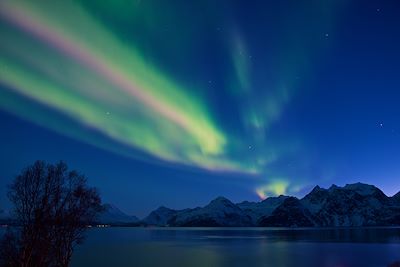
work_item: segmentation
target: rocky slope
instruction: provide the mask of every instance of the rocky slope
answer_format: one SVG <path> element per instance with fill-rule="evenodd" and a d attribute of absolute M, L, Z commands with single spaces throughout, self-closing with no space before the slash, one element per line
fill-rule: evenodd
<path fill-rule="evenodd" d="M 312 219 L 312 216 L 309 210 L 305 208 L 297 198 L 293 197 L 289 197 L 283 201 L 283 203 L 276 208 L 271 215 L 262 216 L 258 221 L 258 226 L 284 227 L 310 227 L 315 225 Z"/>
<path fill-rule="evenodd" d="M 374 186 L 360 183 L 350 184 L 343 187 L 339 187 L 334 185 L 327 189 L 316 187 L 300 201 L 303 207 L 310 211 L 315 226 L 364 226 L 387 225 L 393 224 L 393 220 L 392 215 L 396 213 L 397 208 L 393 204 L 390 198 L 386 196 L 383 192 Z"/>
<path fill-rule="evenodd" d="M 290 198 L 287 196 L 280 195 L 282 196 L 274 197 L 270 197 L 260 202 L 251 202 L 245 201 L 237 204 L 237 206 L 243 210 L 252 220 L 252 224 L 256 225 L 259 219 L 260 218 L 264 216 L 268 216 L 272 214 L 275 209 L 284 202 L 285 199 Z"/>
<path fill-rule="evenodd" d="M 178 213 L 178 211 L 161 206 L 157 209 L 151 212 L 147 217 L 142 220 L 143 223 L 147 225 L 162 226 L 167 226 L 169 221 Z"/>
<path fill-rule="evenodd" d="M 399 192 L 393 196 L 392 199 L 395 203 L 400 205 L 400 192 Z"/>
<path fill-rule="evenodd" d="M 333 184 L 328 190 L 317 186 L 302 199 L 286 196 L 272 197 L 260 202 L 243 202 L 235 204 L 223 197 L 217 198 L 204 207 L 177 211 L 162 207 L 154 211 L 142 221 L 147 225 L 170 226 L 236 226 L 301 227 L 338 227 L 361 226 L 383 226 L 400 225 L 400 192 L 392 197 L 388 197 L 379 189 L 372 185 L 357 183 L 340 187 Z"/>
<path fill-rule="evenodd" d="M 198 208 L 179 212 L 169 221 L 169 225 L 178 226 L 198 226 L 196 227 L 205 226 L 248 226 L 252 225 L 251 217 L 246 214 L 242 209 L 227 199 L 223 197 L 218 197 L 202 208 Z"/>

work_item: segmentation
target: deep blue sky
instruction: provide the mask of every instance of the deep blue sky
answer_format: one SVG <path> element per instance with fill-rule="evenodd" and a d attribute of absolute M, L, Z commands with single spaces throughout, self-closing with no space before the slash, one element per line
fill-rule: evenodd
<path fill-rule="evenodd" d="M 42 1 L 36 6 L 10 1 L 0 6 L 5 12 L 0 12 L 0 90 L 0 164 L 0 203 L 7 208 L 6 186 L 21 169 L 37 159 L 53 162 L 62 160 L 88 177 L 89 183 L 100 190 L 104 202 L 113 203 L 128 213 L 142 216 L 161 205 L 173 208 L 181 208 L 205 205 L 212 198 L 222 195 L 236 202 L 284 193 L 301 197 L 317 184 L 325 187 L 355 182 L 373 183 L 390 196 L 400 190 L 400 49 L 400 1 L 360 1 L 144 1 L 80 1 L 70 4 Z M 36 25 L 39 31 L 24 24 L 29 17 L 29 25 Z M 71 93 L 70 99 L 63 92 Z"/>

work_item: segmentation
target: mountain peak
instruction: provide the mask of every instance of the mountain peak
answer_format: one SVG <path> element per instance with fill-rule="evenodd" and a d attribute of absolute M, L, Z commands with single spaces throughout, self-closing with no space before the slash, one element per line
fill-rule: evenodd
<path fill-rule="evenodd" d="M 336 185 L 334 184 L 332 184 L 329 188 L 328 190 L 332 191 L 332 190 L 340 188 Z"/>
<path fill-rule="evenodd" d="M 130 216 L 121 211 L 121 210 L 114 205 L 113 204 L 105 203 L 107 204 L 103 204 L 104 210 L 104 212 L 98 216 L 97 220 L 102 223 L 130 223 L 137 222 L 138 218 L 134 216 Z"/>
<path fill-rule="evenodd" d="M 356 192 L 361 195 L 371 195 L 375 193 L 380 190 L 376 187 L 375 186 L 359 182 L 351 184 L 347 184 L 342 188 L 346 190 L 351 190 Z"/>
<path fill-rule="evenodd" d="M 276 197 L 268 197 L 260 202 L 262 203 L 266 203 L 278 201 L 282 201 L 288 198 L 289 198 L 289 196 L 281 195 L 280 195 Z"/>
<path fill-rule="evenodd" d="M 226 198 L 222 196 L 219 196 L 212 201 L 215 201 L 219 202 L 223 201 L 221 202 L 228 201 L 230 202 L 231 201 Z"/>
<path fill-rule="evenodd" d="M 227 206 L 234 206 L 236 207 L 234 203 L 233 203 L 228 199 L 224 197 L 220 196 L 210 202 L 207 206 L 207 207 L 211 207 L 222 206 L 220 207 Z"/>
<path fill-rule="evenodd" d="M 168 208 L 164 206 L 160 206 L 155 210 L 151 212 L 148 216 L 143 219 L 143 223 L 144 222 L 149 225 L 153 225 L 164 226 L 168 224 L 168 222 L 178 211 Z"/>
<path fill-rule="evenodd" d="M 114 205 L 109 203 L 105 203 L 104 205 L 103 203 L 103 207 L 105 211 L 105 212 L 109 213 L 118 214 L 123 214 L 125 215 L 121 210 Z"/>
<path fill-rule="evenodd" d="M 348 187 L 376 187 L 374 186 L 369 184 L 358 182 L 355 183 L 347 184 L 344 186 L 345 188 Z"/>
<path fill-rule="evenodd" d="M 160 206 L 155 210 L 158 211 L 172 211 L 173 209 L 168 208 L 164 206 Z"/>
<path fill-rule="evenodd" d="M 323 227 L 330 226 L 373 226 L 398 225 L 400 198 L 400 192 L 389 198 L 379 189 L 375 186 L 362 183 L 356 183 L 343 186 L 332 185 L 327 189 L 315 186 L 311 192 L 301 199 L 282 195 L 275 197 L 269 197 L 259 202 L 253 202 L 245 201 L 235 204 L 223 196 L 216 197 L 205 206 L 192 209 L 174 210 L 162 206 L 148 215 L 142 222 L 148 225 L 169 226 L 319 226 Z"/>
<path fill-rule="evenodd" d="M 321 187 L 317 185 L 302 199 L 305 201 L 309 201 L 315 204 L 316 203 L 318 203 L 319 204 L 326 196 L 331 191 L 332 185 L 331 188 L 329 190 L 322 188 Z"/>
<path fill-rule="evenodd" d="M 316 185 L 311 191 L 310 193 L 315 193 L 323 191 L 326 191 L 326 189 L 322 188 L 318 185 Z"/>

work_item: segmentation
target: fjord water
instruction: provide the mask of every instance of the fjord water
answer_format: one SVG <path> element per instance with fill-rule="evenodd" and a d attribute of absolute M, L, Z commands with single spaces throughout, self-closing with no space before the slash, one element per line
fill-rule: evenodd
<path fill-rule="evenodd" d="M 95 228 L 90 230 L 84 244 L 77 247 L 72 260 L 71 267 L 96 266 L 127 266 L 159 266 L 168 267 L 209 266 L 213 267 L 238 266 L 263 266 L 267 267 L 294 266 L 311 266 L 326 267 L 349 266 L 387 266 L 392 263 L 400 260 L 400 228 L 348 228 L 344 229 L 276 228 L 135 228 L 114 227 L 110 228 Z"/>

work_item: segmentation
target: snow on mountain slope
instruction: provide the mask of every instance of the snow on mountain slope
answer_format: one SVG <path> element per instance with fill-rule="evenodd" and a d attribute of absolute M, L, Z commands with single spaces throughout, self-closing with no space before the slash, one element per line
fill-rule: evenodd
<path fill-rule="evenodd" d="M 388 216 L 390 200 L 383 192 L 374 186 L 360 183 L 348 184 L 344 187 L 332 186 L 328 189 L 324 189 L 316 187 L 300 201 L 311 213 L 316 223 L 320 226 L 359 226 L 378 225 L 385 224 L 384 220 Z"/>
<path fill-rule="evenodd" d="M 251 217 L 246 214 L 243 210 L 233 203 L 227 199 L 223 197 L 218 197 L 202 208 L 198 208 L 177 213 L 175 217 L 171 221 L 171 225 L 178 226 L 248 226 L 252 225 Z"/>
<path fill-rule="evenodd" d="M 399 224 L 398 220 L 400 212 L 400 207 L 395 207 L 392 200 L 386 196 L 383 192 L 374 186 L 360 183 L 348 184 L 343 187 L 333 185 L 328 189 L 324 189 L 317 186 L 301 200 L 290 199 L 290 203 L 285 201 L 282 205 L 278 206 L 270 216 L 263 216 L 259 221 L 259 226 L 289 226 L 293 225 L 302 226 L 320 226 L 324 227 L 337 226 L 363 226 L 386 225 L 392 225 Z"/>
<path fill-rule="evenodd" d="M 307 226 L 330 227 L 365 226 L 375 226 L 400 225 L 400 192 L 391 198 L 387 197 L 382 191 L 372 185 L 357 183 L 348 184 L 343 187 L 332 185 L 328 190 L 317 186 L 301 200 L 293 197 L 281 196 L 268 198 L 261 202 L 243 202 L 235 204 L 223 197 L 218 197 L 204 207 L 177 211 L 162 207 L 154 211 L 144 219 L 145 223 L 152 225 L 189 226 Z"/>
<path fill-rule="evenodd" d="M 289 198 L 290 197 L 286 196 L 281 195 L 277 197 L 269 197 L 264 200 L 260 202 L 250 202 L 246 201 L 236 204 L 239 208 L 240 208 L 249 216 L 250 216 L 254 224 L 256 224 L 259 219 L 260 218 L 264 216 L 268 216 L 272 214 L 272 213 L 278 206 L 282 204 L 285 199 Z"/>
<path fill-rule="evenodd" d="M 148 225 L 161 226 L 166 226 L 171 219 L 176 215 L 178 211 L 161 206 L 157 209 L 151 212 L 147 217 L 143 219 L 143 222 Z"/>
<path fill-rule="evenodd" d="M 328 189 L 320 188 L 318 185 L 313 188 L 313 190 L 302 199 L 301 198 L 301 202 L 311 213 L 316 213 L 320 211 L 324 205 L 332 189 L 326 190 Z"/>
<path fill-rule="evenodd" d="M 361 183 L 357 182 L 359 183 L 350 184 L 346 184 L 343 188 L 345 190 L 347 190 L 352 191 L 364 196 L 371 195 L 384 195 L 384 194 L 381 190 L 376 187 L 372 185 Z"/>
<path fill-rule="evenodd" d="M 267 226 L 290 227 L 308 227 L 315 226 L 315 223 L 313 222 L 311 213 L 305 208 L 297 198 L 293 197 L 288 197 L 290 198 L 285 199 L 282 204 L 277 207 L 270 216 L 264 216 L 259 219 L 258 224 L 260 226 Z"/>

